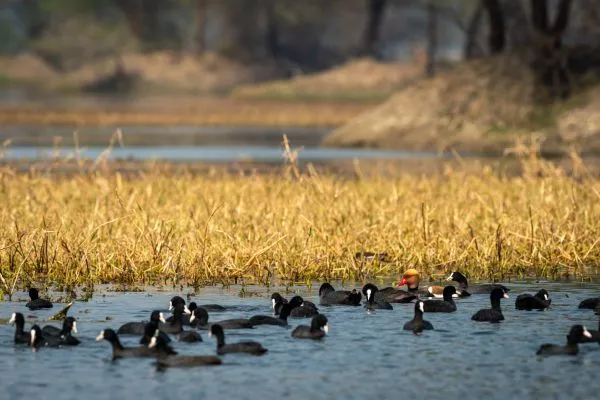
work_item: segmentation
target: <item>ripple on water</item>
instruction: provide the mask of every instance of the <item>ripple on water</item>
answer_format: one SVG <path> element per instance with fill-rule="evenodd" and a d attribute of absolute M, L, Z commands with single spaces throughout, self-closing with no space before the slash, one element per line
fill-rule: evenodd
<path fill-rule="evenodd" d="M 417 337 L 402 329 L 403 324 L 412 318 L 413 304 L 396 304 L 393 311 L 380 311 L 370 314 L 360 307 L 321 307 L 329 319 L 330 335 L 322 342 L 290 338 L 291 329 L 272 326 L 226 332 L 228 341 L 257 340 L 270 350 L 265 356 L 226 355 L 222 366 L 158 371 L 148 359 L 110 361 L 109 343 L 93 340 L 99 331 L 107 327 L 115 329 L 126 322 L 147 317 L 152 309 L 165 309 L 173 293 L 110 293 L 73 306 L 72 315 L 76 316 L 82 344 L 76 348 L 30 350 L 12 343 L 13 327 L 0 325 L 0 373 L 7 398 L 41 397 L 80 400 L 83 394 L 87 400 L 122 398 L 200 398 L 207 397 L 252 399 L 265 398 L 345 398 L 349 399 L 415 397 L 429 397 L 426 393 L 443 393 L 445 398 L 553 398 L 565 396 L 572 398 L 594 397 L 600 389 L 600 381 L 590 378 L 600 367 L 600 346 L 589 344 L 582 346 L 580 356 L 539 358 L 534 354 L 541 343 L 563 343 L 570 325 L 580 323 L 596 330 L 599 319 L 589 310 L 577 310 L 580 299 L 597 295 L 599 285 L 570 285 L 549 283 L 544 285 L 551 293 L 553 300 L 552 309 L 544 312 L 524 312 L 513 310 L 516 294 L 536 291 L 536 286 L 512 285 L 511 298 L 503 301 L 505 321 L 499 324 L 476 323 L 470 320 L 472 313 L 490 304 L 486 295 L 477 295 L 457 301 L 458 311 L 452 314 L 425 314 L 436 329 Z M 239 298 L 235 290 L 208 288 L 191 299 L 199 303 L 215 303 L 241 306 L 230 311 L 210 314 L 213 320 L 271 313 L 269 294 L 265 289 L 263 297 Z M 0 317 L 7 317 L 15 310 L 25 311 L 27 328 L 33 321 L 46 319 L 53 311 L 28 312 L 22 302 L 0 303 Z M 202 330 L 203 343 L 193 345 L 174 342 L 175 348 L 184 354 L 214 354 L 216 343 Z M 315 290 L 308 297 L 304 288 L 302 294 L 308 300 L 318 302 Z M 124 345 L 135 345 L 137 338 L 123 337 Z M 292 325 L 308 323 L 308 319 L 289 319 Z"/>

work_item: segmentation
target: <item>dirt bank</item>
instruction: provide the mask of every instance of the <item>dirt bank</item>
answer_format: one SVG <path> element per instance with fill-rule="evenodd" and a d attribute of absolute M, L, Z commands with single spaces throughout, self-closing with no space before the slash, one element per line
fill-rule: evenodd
<path fill-rule="evenodd" d="M 579 80 L 576 93 L 570 100 L 550 106 L 534 106 L 531 99 L 536 89 L 534 78 L 529 69 L 523 67 L 523 60 L 519 57 L 504 56 L 465 63 L 432 79 L 423 79 L 401 90 L 386 102 L 360 115 L 347 124 L 333 131 L 324 141 L 326 146 L 392 148 L 411 150 L 432 150 L 447 151 L 453 149 L 460 152 L 499 155 L 519 139 L 528 139 L 534 136 L 540 140 L 542 154 L 556 154 L 573 147 L 589 153 L 600 154 L 600 86 L 594 83 L 585 85 L 585 80 Z"/>

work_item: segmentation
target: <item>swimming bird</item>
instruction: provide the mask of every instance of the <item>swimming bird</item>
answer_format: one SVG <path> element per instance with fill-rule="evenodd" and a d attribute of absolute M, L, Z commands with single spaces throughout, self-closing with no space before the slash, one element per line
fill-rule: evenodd
<path fill-rule="evenodd" d="M 331 284 L 327 283 L 323 283 L 319 290 L 320 305 L 344 305 L 359 306 L 361 301 L 361 294 L 354 289 L 351 291 L 336 291 Z"/>
<path fill-rule="evenodd" d="M 114 359 L 130 357 L 151 357 L 155 356 L 155 352 L 148 348 L 144 346 L 136 347 L 123 347 L 121 343 L 117 334 L 111 329 L 105 329 L 100 332 L 100 334 L 96 337 L 96 341 L 106 340 L 111 344 L 112 350 L 112 358 Z"/>
<path fill-rule="evenodd" d="M 293 308 L 290 314 L 290 317 L 301 318 L 311 317 L 319 314 L 318 309 L 315 304 L 309 301 L 305 301 L 302 297 L 298 296 L 293 297 L 297 299 L 295 301 L 301 305 L 298 307 Z M 272 306 L 274 311 L 274 315 L 279 315 L 283 305 L 288 303 L 287 299 L 283 298 L 279 293 L 273 293 L 271 297 L 272 301 Z"/>
<path fill-rule="evenodd" d="M 288 325 L 287 319 L 293 308 L 300 306 L 299 301 L 296 297 L 291 299 L 289 303 L 284 304 L 278 317 L 269 316 L 263 315 L 257 315 L 249 318 L 249 322 L 254 326 L 261 325 L 275 325 L 285 327 L 289 326 Z"/>
<path fill-rule="evenodd" d="M 587 343 L 596 342 L 600 345 L 600 320 L 599 318 L 598 330 L 596 330 L 588 329 L 588 331 L 591 335 L 591 337 L 585 337 L 585 336 L 581 338 L 580 343 Z"/>
<path fill-rule="evenodd" d="M 43 335 L 41 328 L 37 324 L 32 326 L 30 330 L 30 339 L 29 344 L 31 348 L 35 351 L 41 347 L 58 347 L 64 344 L 61 339 L 56 337 L 48 336 Z"/>
<path fill-rule="evenodd" d="M 387 287 L 382 289 L 379 289 L 378 294 L 384 300 L 391 303 L 407 303 L 411 302 L 419 296 L 415 293 L 411 293 L 404 290 L 398 289 L 391 287 Z"/>
<path fill-rule="evenodd" d="M 433 293 L 442 293 L 443 287 L 439 286 L 422 288 L 419 288 L 420 280 L 420 274 L 418 270 L 412 268 L 404 271 L 403 277 L 401 281 L 397 282 L 396 286 L 400 287 L 406 285 L 409 293 L 413 294 L 417 296 L 428 296 Z"/>
<path fill-rule="evenodd" d="M 583 325 L 573 325 L 570 330 L 569 334 L 567 336 L 567 344 L 563 346 L 552 344 L 542 344 L 535 354 L 538 355 L 549 356 L 554 355 L 576 355 L 579 351 L 578 343 L 580 343 L 583 338 L 591 338 L 592 336 L 588 330 Z"/>
<path fill-rule="evenodd" d="M 25 320 L 23 314 L 17 312 L 12 314 L 10 319 L 8 323 L 15 325 L 15 329 L 14 342 L 20 344 L 30 344 L 30 331 L 24 331 Z"/>
<path fill-rule="evenodd" d="M 37 288 L 30 288 L 29 291 L 30 302 L 26 303 L 26 307 L 33 311 L 34 310 L 52 308 L 53 304 L 48 300 L 39 298 L 39 292 Z"/>
<path fill-rule="evenodd" d="M 306 325 L 299 325 L 292 331 L 291 336 L 295 338 L 308 339 L 313 339 L 315 340 L 324 338 L 328 332 L 328 320 L 322 313 L 312 318 L 310 326 Z"/>
<path fill-rule="evenodd" d="M 154 321 L 149 321 L 145 326 L 143 334 L 139 342 L 141 345 L 148 346 L 151 339 L 158 330 L 158 334 L 166 344 L 171 342 L 169 335 L 159 330 L 159 326 L 160 322 Z"/>
<path fill-rule="evenodd" d="M 364 294 L 366 299 L 365 308 L 370 311 L 378 309 L 385 310 L 394 310 L 391 304 L 385 300 L 385 298 L 379 294 L 379 289 L 374 284 L 368 283 L 362 288 L 362 293 Z"/>
<path fill-rule="evenodd" d="M 500 300 L 503 298 L 509 298 L 508 294 L 501 288 L 496 288 L 490 293 L 491 309 L 481 309 L 476 313 L 472 316 L 471 320 L 481 322 L 487 322 L 496 323 L 500 321 L 504 320 L 500 305 Z"/>
<path fill-rule="evenodd" d="M 179 355 L 159 336 L 153 336 L 148 347 L 156 350 L 157 365 L 160 367 L 190 367 L 208 365 L 218 365 L 222 363 L 221 358 L 214 356 L 196 355 L 192 356 L 188 355 Z"/>
<path fill-rule="evenodd" d="M 278 315 L 280 312 L 281 308 L 283 305 L 288 303 L 288 300 L 282 296 L 277 292 L 276 292 L 271 295 L 272 306 L 274 314 L 274 315 Z"/>
<path fill-rule="evenodd" d="M 128 322 L 122 325 L 118 328 L 117 333 L 119 335 L 127 334 L 132 335 L 143 335 L 145 331 L 145 327 L 148 321 L 143 321 L 139 322 Z M 163 313 L 158 310 L 153 310 L 150 316 L 150 321 L 166 323 Z"/>
<path fill-rule="evenodd" d="M 61 329 L 51 325 L 47 325 L 43 327 L 42 332 L 45 337 L 56 337 L 60 339 L 64 345 L 69 345 L 74 346 L 80 344 L 80 340 L 72 335 L 77 333 L 77 325 L 76 321 L 74 317 L 68 317 L 64 319 L 63 324 Z"/>
<path fill-rule="evenodd" d="M 158 335 L 167 343 L 171 342 L 169 335 L 162 331 L 160 331 L 160 325 L 161 321 L 156 319 L 152 319 L 145 324 L 144 331 L 139 343 L 146 346 L 150 343 L 151 337 L 154 336 L 155 332 L 158 331 Z"/>
<path fill-rule="evenodd" d="M 196 307 L 200 307 L 206 310 L 210 312 L 223 312 L 236 307 L 228 307 L 217 304 L 203 304 Z M 190 307 L 191 305 L 193 303 L 190 303 Z M 191 312 L 191 307 L 190 310 Z"/>
<path fill-rule="evenodd" d="M 184 312 L 187 308 L 182 304 L 178 302 L 173 311 L 173 319 L 165 324 L 159 324 L 159 329 L 165 333 L 176 334 L 178 341 L 183 342 L 191 343 L 196 342 L 201 342 L 202 338 L 198 332 L 194 330 L 183 330 L 182 317 Z"/>
<path fill-rule="evenodd" d="M 456 304 L 453 299 L 453 297 L 456 293 L 456 288 L 453 286 L 445 286 L 443 293 L 443 300 L 428 300 L 424 302 L 424 308 L 425 312 L 447 312 L 445 313 L 454 312 L 457 310 Z"/>
<path fill-rule="evenodd" d="M 580 309 L 595 309 L 600 306 L 600 297 L 596 297 L 594 298 L 589 298 L 582 301 L 580 303 L 578 307 Z"/>
<path fill-rule="evenodd" d="M 416 300 L 414 310 L 414 315 L 413 319 L 404 324 L 403 330 L 410 330 L 414 333 L 418 335 L 424 330 L 434 330 L 433 325 L 429 322 L 423 319 L 424 307 L 424 302 L 421 300 Z"/>
<path fill-rule="evenodd" d="M 518 295 L 515 302 L 515 308 L 519 310 L 543 310 L 549 307 L 551 303 L 551 298 L 550 300 L 549 294 L 546 289 L 541 289 L 534 295 L 529 294 L 527 293 Z"/>
<path fill-rule="evenodd" d="M 39 326 L 34 324 L 30 330 L 30 337 L 29 346 L 35 351 L 40 348 L 40 347 L 45 345 L 45 341 L 43 337 L 42 332 Z"/>
<path fill-rule="evenodd" d="M 229 344 L 225 344 L 225 337 L 223 329 L 219 324 L 212 324 L 209 333 L 209 337 L 215 336 L 217 340 L 217 354 L 221 355 L 231 353 L 244 353 L 254 355 L 262 355 L 268 351 L 268 350 L 259 343 L 255 341 L 246 341 Z"/>
<path fill-rule="evenodd" d="M 457 271 L 453 271 L 447 279 L 447 280 L 456 282 L 459 284 L 459 288 L 461 292 L 466 291 L 471 294 L 486 294 L 491 293 L 494 289 L 501 288 L 506 294 L 511 290 L 505 286 L 501 284 L 494 283 L 486 284 L 478 284 L 474 286 L 469 287 L 467 278 L 461 273 Z M 465 294 L 460 297 L 464 297 L 467 295 Z"/>
<path fill-rule="evenodd" d="M 194 309 L 193 313 L 190 319 L 190 326 L 196 329 L 209 329 L 211 324 L 208 323 L 209 315 L 207 311 L 203 307 L 199 307 Z M 249 319 L 241 318 L 235 319 L 229 319 L 216 322 L 214 323 L 221 325 L 225 329 L 252 329 L 253 325 Z"/>
<path fill-rule="evenodd" d="M 184 310 L 185 315 L 186 314 L 191 314 L 191 312 L 186 304 L 185 300 L 182 297 L 178 296 L 173 296 L 169 302 L 169 306 L 168 310 L 171 311 L 175 309 L 177 305 L 182 305 Z M 168 318 L 167 321 L 169 320 Z"/>
<path fill-rule="evenodd" d="M 187 308 L 186 306 L 180 303 L 177 303 L 173 310 L 173 314 L 172 318 L 168 319 L 166 323 L 159 323 L 160 330 L 166 333 L 173 334 L 178 334 L 183 331 L 182 322 L 181 323 L 183 313 Z"/>

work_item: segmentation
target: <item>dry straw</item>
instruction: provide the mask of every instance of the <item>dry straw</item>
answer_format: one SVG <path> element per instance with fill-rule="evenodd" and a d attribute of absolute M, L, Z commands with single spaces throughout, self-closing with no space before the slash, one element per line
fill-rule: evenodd
<path fill-rule="evenodd" d="M 149 284 L 177 283 L 198 286 L 211 284 L 304 282 L 338 279 L 361 280 L 391 279 L 407 268 L 418 268 L 426 276 L 436 277 L 458 268 L 473 278 L 504 279 L 517 276 L 570 277 L 586 278 L 595 275 L 600 258 L 600 181 L 586 173 L 582 162 L 573 154 L 576 174 L 569 174 L 520 145 L 513 150 L 523 166 L 523 175 L 508 178 L 483 165 L 477 172 L 447 168 L 438 175 L 424 177 L 406 174 L 365 178 L 357 163 L 354 179 L 317 171 L 314 166 L 299 169 L 297 155 L 283 139 L 288 166 L 277 173 L 237 174 L 220 171 L 195 175 L 184 167 L 175 171 L 155 165 L 127 175 L 113 170 L 104 153 L 102 160 L 55 160 L 21 174 L 8 165 L 0 170 L 0 280 L 5 292 L 12 293 L 17 282 L 22 286 L 38 282 L 55 283 L 65 287 L 102 283 Z M 388 252 L 388 261 L 368 261 L 354 258 L 358 251 Z M 79 172 L 75 174 L 57 173 L 75 162 Z M 113 141 L 122 140 L 119 132 Z"/>

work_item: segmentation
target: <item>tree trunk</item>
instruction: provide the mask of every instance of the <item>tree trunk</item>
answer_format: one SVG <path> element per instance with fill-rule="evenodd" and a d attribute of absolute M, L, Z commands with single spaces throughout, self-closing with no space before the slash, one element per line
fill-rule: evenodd
<path fill-rule="evenodd" d="M 365 56 L 376 56 L 376 47 L 379 40 L 380 32 L 386 5 L 388 0 L 367 0 L 367 23 L 363 39 L 363 45 L 360 53 Z"/>
<path fill-rule="evenodd" d="M 562 46 L 562 36 L 567 28 L 570 15 L 572 0 L 560 0 L 554 23 L 550 27 L 548 19 L 548 7 L 547 0 L 531 0 L 531 16 L 532 24 L 537 34 L 537 39 L 536 57 L 533 66 L 538 75 L 539 83 L 543 86 L 550 89 L 550 94 L 549 98 L 541 100 L 548 101 L 558 97 L 563 98 L 569 97 L 571 91 L 567 59 L 561 50 Z M 543 91 L 539 91 L 538 95 L 544 95 Z"/>
<path fill-rule="evenodd" d="M 469 59 L 474 58 L 482 55 L 481 49 L 479 45 L 478 46 L 479 29 L 483 15 L 484 8 L 482 2 L 478 2 L 478 5 L 469 22 L 465 33 L 466 35 L 466 42 L 464 50 L 464 58 Z"/>
<path fill-rule="evenodd" d="M 484 6 L 487 12 L 489 20 L 490 29 L 488 41 L 489 40 L 490 53 L 497 54 L 504 51 L 506 43 L 506 39 L 505 17 L 501 6 L 498 0 L 482 0 Z"/>
<path fill-rule="evenodd" d="M 431 77 L 435 76 L 436 66 L 437 38 L 437 8 L 432 1 L 429 1 L 427 6 L 428 12 L 427 37 L 427 54 L 426 71 L 426 76 Z"/>
<path fill-rule="evenodd" d="M 280 55 L 279 37 L 279 33 L 276 16 L 275 4 L 276 0 L 266 0 L 267 2 L 265 5 L 267 24 L 266 29 L 267 30 L 266 34 L 267 48 L 269 52 L 272 57 L 276 58 Z"/>
<path fill-rule="evenodd" d="M 205 51 L 206 47 L 205 35 L 206 27 L 208 6 L 209 0 L 195 0 L 196 4 L 194 8 L 195 18 L 196 25 L 194 37 L 194 53 L 197 55 L 201 55 Z"/>

